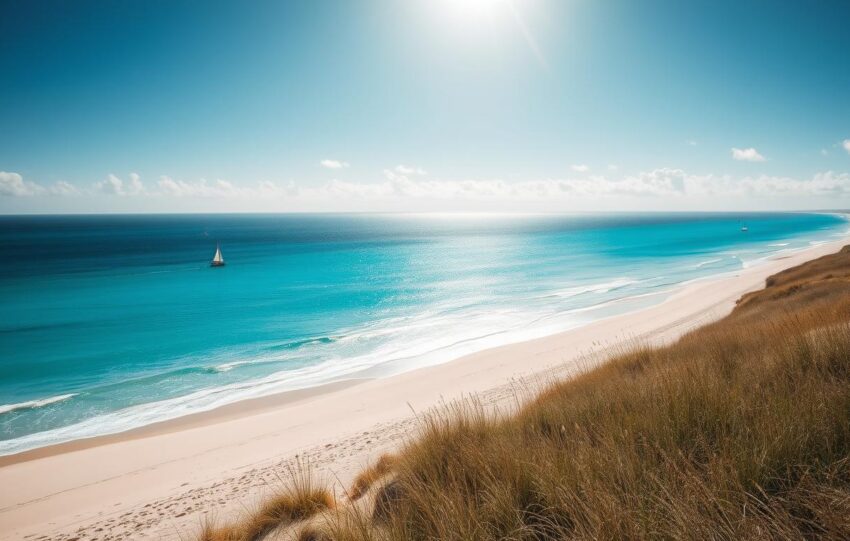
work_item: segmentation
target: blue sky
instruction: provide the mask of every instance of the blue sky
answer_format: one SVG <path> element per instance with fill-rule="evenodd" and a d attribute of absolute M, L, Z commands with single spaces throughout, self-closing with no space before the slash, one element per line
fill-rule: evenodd
<path fill-rule="evenodd" d="M 303 210 L 595 210 L 827 208 L 850 207 L 850 7 L 847 1 L 475 0 L 308 0 L 296 2 L 62 1 L 6 4 L 0 23 L 0 119 L 0 212 L 298 211 Z"/>

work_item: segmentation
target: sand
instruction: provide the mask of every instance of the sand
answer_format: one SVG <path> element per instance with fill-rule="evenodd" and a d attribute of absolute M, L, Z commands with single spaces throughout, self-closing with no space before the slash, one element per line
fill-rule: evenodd
<path fill-rule="evenodd" d="M 249 401 L 120 434 L 64 444 L 0 459 L 0 539 L 189 539 L 207 517 L 224 520 L 254 506 L 266 492 L 279 484 L 289 466 L 308 463 L 317 476 L 345 486 L 360 468 L 416 433 L 417 417 L 431 408 L 474 394 L 485 404 L 510 410 L 525 393 L 544 382 L 599 363 L 612 351 L 643 343 L 661 344 L 675 339 L 687 331 L 728 314 L 741 294 L 763 287 L 766 276 L 838 250 L 850 240 L 846 238 L 776 257 L 732 274 L 689 283 L 656 306 L 599 321 L 555 335 L 475 353 L 447 363 L 385 378 L 346 382 Z"/>

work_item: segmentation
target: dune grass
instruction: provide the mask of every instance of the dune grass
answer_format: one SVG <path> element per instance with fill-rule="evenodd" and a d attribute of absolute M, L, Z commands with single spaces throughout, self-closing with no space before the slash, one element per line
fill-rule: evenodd
<path fill-rule="evenodd" d="M 335 498 L 330 490 L 321 486 L 317 486 L 308 467 L 302 467 L 288 471 L 286 481 L 281 489 L 264 501 L 260 507 L 247 513 L 239 520 L 233 524 L 218 527 L 211 522 L 204 524 L 199 535 L 199 541 L 258 541 L 277 529 L 308 519 L 335 506 Z"/>
<path fill-rule="evenodd" d="M 497 418 L 471 400 L 427 417 L 420 435 L 402 449 L 389 466 L 365 472 L 357 496 L 370 492 L 374 503 L 369 514 L 352 505 L 347 519 L 332 521 L 325 538 L 338 540 L 651 539 L 850 539 L 850 249 L 772 276 L 765 289 L 745 296 L 729 317 L 692 332 L 670 346 L 637 348 L 575 378 L 552 385 L 512 416 Z"/>
<path fill-rule="evenodd" d="M 382 454 L 375 463 L 362 471 L 356 477 L 348 491 L 348 496 L 351 501 L 355 501 L 362 497 L 377 482 L 391 473 L 395 467 L 396 461 L 396 456 L 389 454 Z"/>

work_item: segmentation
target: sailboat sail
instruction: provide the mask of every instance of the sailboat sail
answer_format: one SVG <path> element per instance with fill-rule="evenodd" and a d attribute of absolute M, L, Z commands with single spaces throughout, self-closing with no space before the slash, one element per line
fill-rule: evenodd
<path fill-rule="evenodd" d="M 210 266 L 217 267 L 224 266 L 224 262 L 221 251 L 219 245 L 217 245 L 216 251 L 213 259 Z"/>

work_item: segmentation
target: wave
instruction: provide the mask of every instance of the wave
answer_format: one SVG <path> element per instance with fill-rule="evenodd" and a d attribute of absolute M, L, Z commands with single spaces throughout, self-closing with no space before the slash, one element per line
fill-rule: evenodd
<path fill-rule="evenodd" d="M 529 322 L 535 320 L 532 313 L 520 310 L 498 309 L 490 311 L 485 307 L 472 312 L 456 313 L 433 320 L 434 312 L 430 310 L 421 317 L 401 318 L 388 321 L 400 334 L 397 339 L 380 341 L 369 345 L 368 350 L 351 355 L 345 351 L 328 352 L 323 361 L 274 372 L 266 376 L 210 387 L 167 399 L 139 404 L 95 416 L 78 422 L 0 442 L 0 456 L 71 440 L 117 433 L 142 426 L 212 409 L 243 400 L 350 379 L 381 376 L 448 361 L 476 351 L 559 332 L 580 324 L 569 314 L 554 314 L 559 320 L 546 329 L 529 328 Z M 377 335 L 377 328 L 358 335 Z M 248 362 L 264 362 L 261 357 Z"/>
<path fill-rule="evenodd" d="M 262 348 L 262 353 L 254 357 L 250 358 L 222 363 L 207 368 L 209 371 L 221 373 L 229 371 L 240 366 L 277 363 L 292 360 L 291 356 L 302 350 L 311 347 L 330 345 L 346 337 L 342 335 L 340 336 L 321 336 L 289 341 L 266 346 Z"/>
<path fill-rule="evenodd" d="M 235 361 L 219 364 L 209 368 L 210 372 L 221 373 L 227 372 L 240 366 L 248 365 L 267 364 L 286 361 L 284 359 L 271 357 L 269 358 L 261 358 L 245 360 Z"/>
<path fill-rule="evenodd" d="M 47 398 L 29 401 L 14 404 L 0 405 L 0 414 L 6 413 L 19 410 L 37 409 L 48 405 L 67 400 L 77 395 L 76 393 L 70 393 Z"/>
<path fill-rule="evenodd" d="M 211 367 L 210 369 L 214 372 L 222 373 L 227 372 L 239 366 L 247 364 L 251 364 L 255 361 L 235 361 L 233 362 L 225 363 Z"/>
<path fill-rule="evenodd" d="M 301 347 L 306 345 L 329 344 L 334 342 L 338 339 L 333 336 L 318 336 L 320 337 L 315 337 L 296 340 L 270 345 L 265 348 L 270 351 L 281 350 L 289 350 L 301 348 Z"/>
<path fill-rule="evenodd" d="M 783 243 L 776 243 L 768 244 L 769 247 L 780 247 L 787 246 L 791 243 L 785 242 Z"/>
<path fill-rule="evenodd" d="M 717 259 L 713 259 L 701 262 L 695 265 L 693 268 L 701 268 L 707 265 L 720 262 L 724 260 L 724 258 L 715 258 Z"/>
<path fill-rule="evenodd" d="M 612 281 L 582 286 L 574 287 L 554 292 L 548 297 L 556 297 L 567 298 L 589 293 L 605 293 L 640 282 L 636 280 L 626 277 L 619 277 Z"/>
<path fill-rule="evenodd" d="M 262 378 L 233 383 L 195 391 L 186 395 L 136 405 L 95 416 L 76 423 L 25 435 L 14 439 L 0 440 L 0 456 L 63 442 L 117 433 L 148 425 L 214 409 L 224 405 L 247 399 L 314 386 L 351 377 L 352 369 L 337 359 L 332 359 L 319 364 L 288 371 L 278 372 Z"/>

